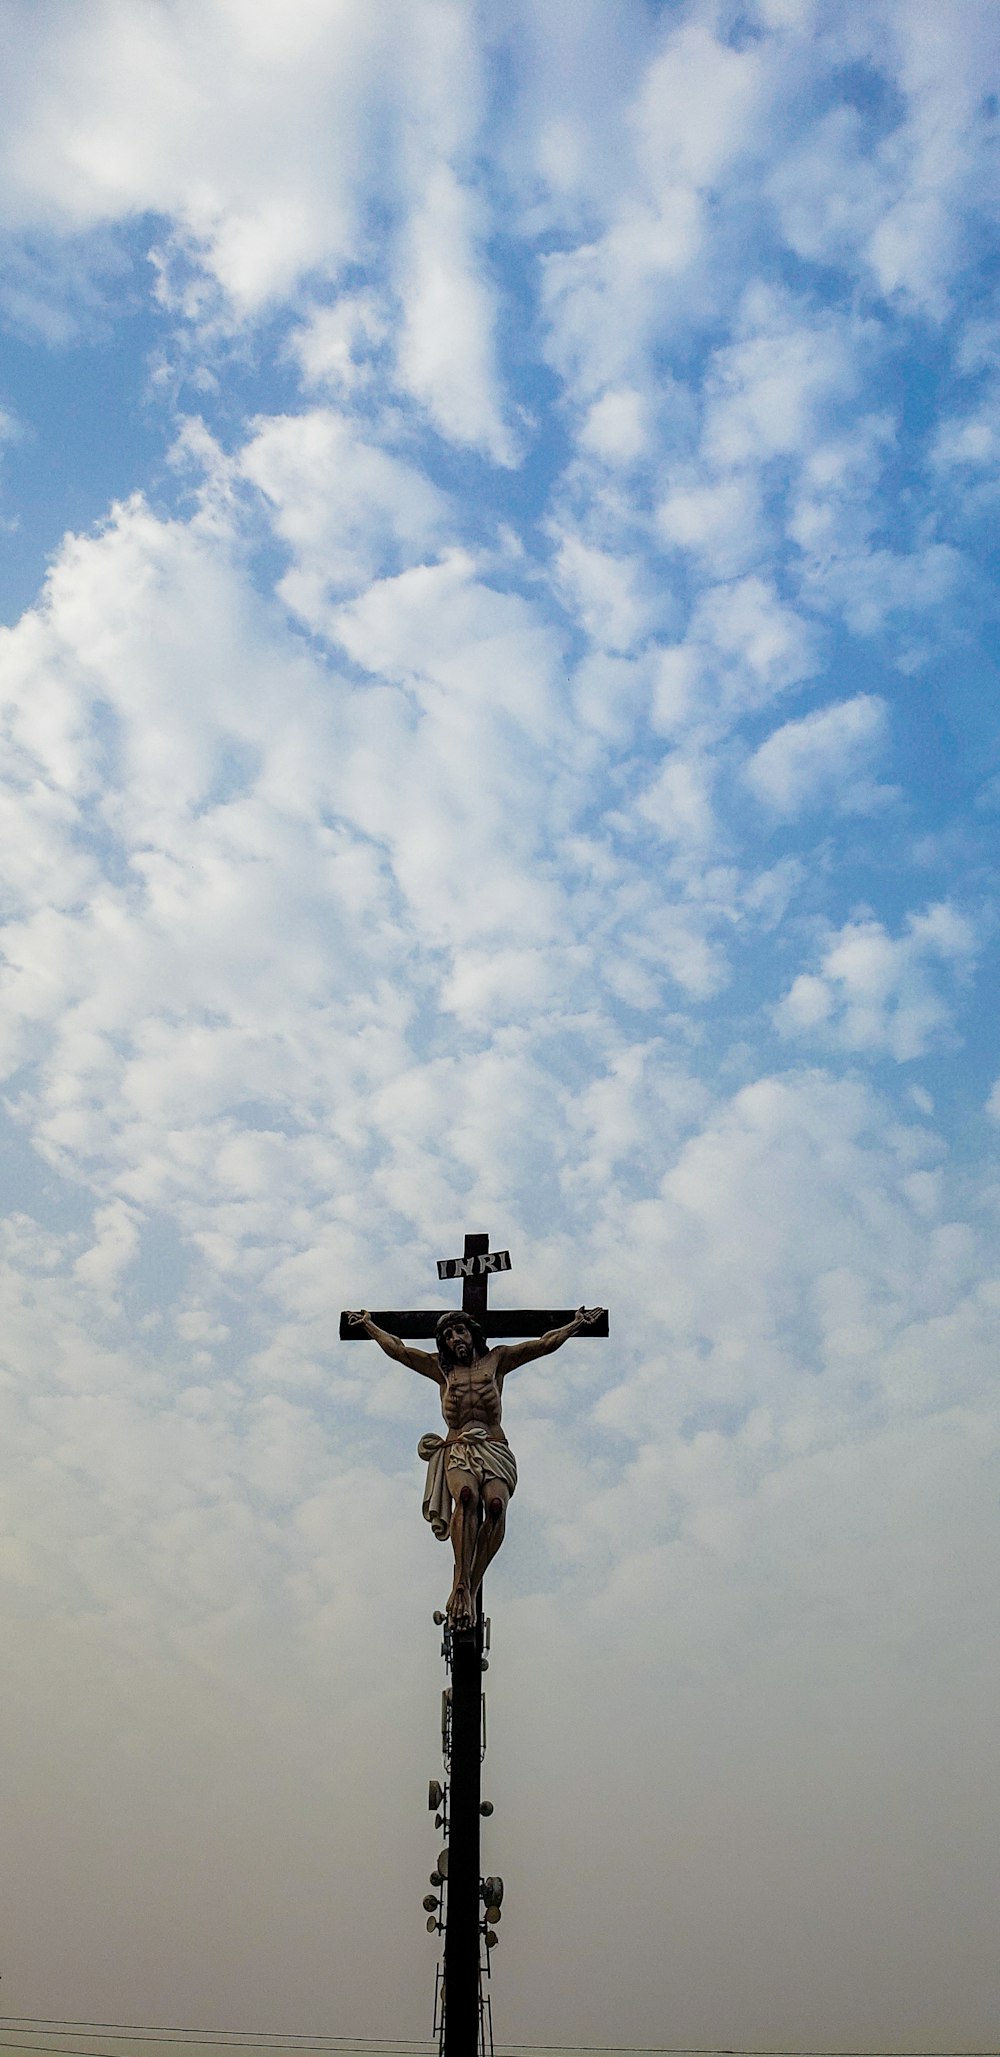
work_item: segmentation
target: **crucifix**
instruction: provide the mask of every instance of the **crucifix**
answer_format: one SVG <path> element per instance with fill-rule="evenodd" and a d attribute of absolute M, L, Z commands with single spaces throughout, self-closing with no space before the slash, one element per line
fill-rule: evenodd
<path fill-rule="evenodd" d="M 490 1252 L 487 1234 L 465 1234 L 463 1257 L 437 1261 L 438 1276 L 462 1280 L 462 1309 L 341 1313 L 341 1340 L 375 1340 L 386 1353 L 438 1385 L 447 1434 L 422 1436 L 417 1452 L 428 1465 L 422 1511 L 440 1540 L 451 1539 L 455 1572 L 446 1612 L 444 1650 L 452 1681 L 447 1695 L 448 1841 L 446 1852 L 447 1908 L 444 1961 L 443 2057 L 473 2057 L 484 2044 L 479 1944 L 482 1927 L 488 1947 L 496 1938 L 480 1921 L 481 1888 L 479 1842 L 483 1643 L 482 1578 L 503 1539 L 507 1505 L 517 1482 L 516 1464 L 500 1422 L 505 1376 L 520 1365 L 557 1350 L 574 1336 L 608 1336 L 607 1310 L 501 1310 L 488 1307 L 488 1279 L 511 1268 L 507 1251 Z M 409 1347 L 418 1337 L 437 1341 L 433 1352 Z M 512 1345 L 490 1338 L 519 1338 Z"/>
<path fill-rule="evenodd" d="M 428 1466 L 423 1512 L 439 1539 L 450 1538 L 454 1553 L 454 1578 L 446 1612 L 453 1633 L 474 1628 L 478 1595 L 485 1569 L 503 1540 L 507 1505 L 517 1483 L 516 1464 L 501 1425 L 502 1388 L 508 1374 L 523 1364 L 554 1351 L 576 1334 L 608 1335 L 607 1310 L 491 1310 L 488 1305 L 488 1278 L 511 1268 L 508 1251 L 490 1252 L 487 1234 L 466 1234 L 464 1257 L 438 1261 L 438 1277 L 462 1279 L 462 1309 L 341 1313 L 341 1340 L 374 1339 L 387 1354 L 438 1384 L 448 1436 L 424 1435 L 417 1450 Z M 410 1338 L 435 1337 L 437 1349 L 428 1351 L 410 1348 Z M 516 1344 L 490 1344 L 490 1337 L 519 1337 Z"/>

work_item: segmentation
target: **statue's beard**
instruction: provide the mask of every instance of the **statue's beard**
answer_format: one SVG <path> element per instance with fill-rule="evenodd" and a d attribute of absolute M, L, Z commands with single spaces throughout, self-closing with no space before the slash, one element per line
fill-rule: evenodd
<path fill-rule="evenodd" d="M 449 1362 L 447 1368 L 470 1368 L 477 1359 L 477 1352 L 471 1343 L 460 1352 L 451 1349 L 448 1353 Z"/>

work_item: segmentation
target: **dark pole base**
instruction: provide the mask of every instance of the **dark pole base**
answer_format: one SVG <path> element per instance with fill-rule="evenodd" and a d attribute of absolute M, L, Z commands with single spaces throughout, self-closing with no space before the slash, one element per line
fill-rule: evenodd
<path fill-rule="evenodd" d="M 452 1684 L 448 1883 L 444 1962 L 444 2057 L 476 2057 L 480 2047 L 480 1810 L 481 1782 L 483 1612 L 480 1593 L 475 1629 L 451 1636 Z"/>

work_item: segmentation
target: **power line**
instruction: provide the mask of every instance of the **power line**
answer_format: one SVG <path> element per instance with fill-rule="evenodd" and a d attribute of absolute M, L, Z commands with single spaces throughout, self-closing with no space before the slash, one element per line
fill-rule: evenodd
<path fill-rule="evenodd" d="M 408 2040 L 386 2041 L 378 2036 L 336 2036 L 318 2047 L 330 2052 L 332 2057 L 352 2057 L 352 2053 L 360 2053 L 360 2057 L 412 2057 L 434 2057 L 435 2045 Z M 21 2051 L 35 2057 L 101 2057 L 101 2043 L 88 2043 L 85 2049 L 74 2049 L 73 2043 L 38 2043 L 30 2029 L 22 2035 L 7 2041 L 0 2031 L 0 2051 Z M 253 2043 L 195 2043 L 193 2036 L 164 2036 L 157 2041 L 193 2046 L 197 2049 L 244 2049 L 249 2052 L 255 2049 L 295 2049 L 306 2045 Z M 107 2035 L 107 2044 L 122 2039 Z M 312 2042 L 308 2049 L 318 2049 Z"/>
<path fill-rule="evenodd" d="M 27 2049 L 41 2057 L 98 2057 L 92 2049 L 76 2052 L 68 2050 L 62 2037 L 80 2035 L 87 2041 L 98 2035 L 110 2041 L 160 2041 L 178 2045 L 240 2050 L 277 2049 L 315 2053 L 362 2052 L 377 2057 L 377 2053 L 431 2052 L 435 2046 L 423 2039 L 374 2037 L 280 2031 L 174 2028 L 163 2025 L 108 2023 L 50 2017 L 27 2017 L 0 2015 L 0 2049 Z M 501 2044 L 498 2057 L 511 2053 L 563 2053 L 563 2057 L 1000 2057 L 1000 2050 L 955 2051 L 843 2050 L 780 2051 L 719 2046 L 571 2045 L 535 2042 Z M 6 2032 L 21 2028 L 31 2042 L 4 2040 Z M 59 2043 L 43 2043 L 34 2039 L 45 2031 L 60 2038 Z"/>
<path fill-rule="evenodd" d="M 204 2030 L 148 2025 L 73 2021 L 51 2018 L 0 2016 L 0 2036 L 9 2029 L 24 2028 L 31 2037 L 44 2031 L 54 2035 L 102 2035 L 106 2040 L 163 2041 L 175 2044 L 242 2049 L 283 2049 L 321 2052 L 327 2048 L 334 2051 L 349 2046 L 405 2051 L 422 2049 L 427 2039 L 379 2038 L 354 2036 L 312 2035 L 291 2031 L 269 2032 L 258 2030 Z M 33 2042 L 31 2048 L 40 2049 L 43 2045 Z"/>
<path fill-rule="evenodd" d="M 333 2046 L 349 2042 L 403 2049 L 419 2048 L 424 2039 L 323 2035 L 294 2031 L 232 2030 L 200 2029 L 148 2024 L 127 2024 L 50 2017 L 26 2017 L 0 2015 L 0 2030 L 17 2027 L 40 2031 L 44 2029 L 57 2033 L 98 2032 L 113 2036 L 129 2036 L 136 2039 L 161 2039 L 208 2044 L 234 2044 L 239 2047 L 310 2047 Z"/>
<path fill-rule="evenodd" d="M 160 2042 L 175 2046 L 241 2051 L 280 2050 L 305 2053 L 306 2057 L 322 2057 L 325 2051 L 332 2057 L 349 2057 L 352 2052 L 367 2053 L 367 2057 L 399 2057 L 432 2057 L 434 2046 L 425 2040 L 340 2036 L 313 2037 L 267 2036 L 257 2032 L 230 2031 L 176 2032 L 160 2029 L 135 2029 L 99 2024 L 42 2022 L 35 2018 L 0 2018 L 0 2050 L 28 2050 L 36 2057 L 102 2057 L 94 2047 L 95 2038 L 104 2043 L 127 2042 Z M 77 2036 L 89 2046 L 83 2049 L 74 2049 L 63 2038 Z M 37 2040 L 44 2034 L 59 2037 L 58 2042 Z M 20 2037 L 14 2036 L 18 2025 L 24 2030 Z"/>
<path fill-rule="evenodd" d="M 325 2042 L 307 2045 L 208 2040 L 201 2041 L 188 2037 L 154 2039 L 175 2042 L 179 2048 L 189 2044 L 195 2047 L 237 2050 L 274 2049 L 312 2049 L 329 2052 L 331 2057 L 351 2057 L 358 2052 L 360 2057 L 421 2057 L 434 2057 L 436 2046 L 426 2041 L 348 2037 L 330 2038 Z M 61 2040 L 57 2043 L 39 2041 L 34 2038 L 42 2032 L 29 2029 L 22 2036 L 6 2040 L 0 2030 L 0 2051 L 31 2053 L 31 2057 L 112 2057 L 92 2041 L 84 2048 L 74 2048 L 72 2044 Z M 102 2040 L 109 2042 L 124 2040 L 110 2036 Z"/>

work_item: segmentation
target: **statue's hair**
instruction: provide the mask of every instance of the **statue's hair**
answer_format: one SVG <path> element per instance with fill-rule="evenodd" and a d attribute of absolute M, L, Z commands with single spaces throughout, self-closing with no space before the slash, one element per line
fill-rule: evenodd
<path fill-rule="evenodd" d="M 478 1321 L 462 1309 L 458 1309 L 453 1312 L 447 1312 L 438 1319 L 435 1330 L 439 1359 L 443 1370 L 448 1371 L 453 1367 L 454 1360 L 450 1352 L 443 1343 L 443 1333 L 450 1326 L 460 1324 L 466 1327 L 472 1337 L 474 1356 L 484 1356 L 488 1349 L 487 1339 Z"/>

